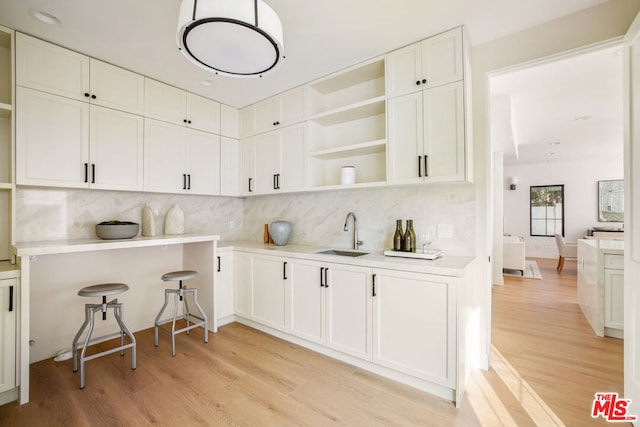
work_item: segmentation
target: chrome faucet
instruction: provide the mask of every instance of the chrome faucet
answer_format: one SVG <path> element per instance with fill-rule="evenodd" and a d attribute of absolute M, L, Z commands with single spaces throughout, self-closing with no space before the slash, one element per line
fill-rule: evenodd
<path fill-rule="evenodd" d="M 353 249 L 356 250 L 358 249 L 359 245 L 362 245 L 364 243 L 362 241 L 358 240 L 358 236 L 357 221 L 355 214 L 353 212 L 349 212 L 345 218 L 344 231 L 349 231 L 348 225 L 349 217 L 353 217 Z"/>

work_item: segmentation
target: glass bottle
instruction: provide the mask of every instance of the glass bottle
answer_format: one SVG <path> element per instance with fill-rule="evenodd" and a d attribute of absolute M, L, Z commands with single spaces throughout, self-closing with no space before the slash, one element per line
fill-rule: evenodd
<path fill-rule="evenodd" d="M 407 225 L 404 236 L 403 250 L 406 252 L 416 252 L 416 236 L 413 227 L 413 220 L 407 220 Z"/>
<path fill-rule="evenodd" d="M 396 228 L 393 239 L 393 250 L 396 251 L 403 251 L 403 247 L 404 239 L 402 227 L 402 220 L 396 220 Z"/>
<path fill-rule="evenodd" d="M 268 227 L 268 224 L 264 224 L 264 230 L 263 243 L 267 244 L 270 243 L 270 235 Z"/>

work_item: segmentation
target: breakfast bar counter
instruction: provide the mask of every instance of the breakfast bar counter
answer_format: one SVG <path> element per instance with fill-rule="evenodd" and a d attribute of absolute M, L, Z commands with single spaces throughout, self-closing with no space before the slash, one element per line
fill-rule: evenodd
<path fill-rule="evenodd" d="M 55 356 L 58 350 L 70 347 L 74 335 L 83 320 L 83 301 L 76 293 L 81 287 L 96 283 L 122 282 L 130 285 L 130 291 L 120 297 L 127 307 L 127 322 L 133 331 L 143 330 L 153 326 L 155 316 L 162 305 L 165 285 L 159 278 L 166 272 L 185 269 L 196 270 L 200 273 L 198 278 L 190 281 L 190 286 L 197 287 L 201 303 L 210 320 L 209 329 L 217 332 L 214 298 L 214 267 L 217 254 L 218 234 L 186 234 L 116 240 L 84 239 L 16 243 L 13 247 L 20 269 L 18 342 L 19 350 L 18 370 L 19 400 L 21 404 L 29 402 L 29 364 Z"/>

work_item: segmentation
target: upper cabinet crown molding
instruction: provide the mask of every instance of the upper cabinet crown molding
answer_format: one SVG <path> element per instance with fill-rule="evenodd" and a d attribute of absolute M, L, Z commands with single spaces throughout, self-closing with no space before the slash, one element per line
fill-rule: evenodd
<path fill-rule="evenodd" d="M 89 103 L 140 115 L 144 113 L 144 77 L 136 73 L 86 56 L 61 47 L 17 32 L 16 37 L 16 71 L 17 85 Z"/>

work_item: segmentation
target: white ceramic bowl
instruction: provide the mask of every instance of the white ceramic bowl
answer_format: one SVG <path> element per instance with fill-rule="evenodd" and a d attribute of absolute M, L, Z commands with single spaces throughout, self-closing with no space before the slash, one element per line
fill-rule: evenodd
<path fill-rule="evenodd" d="M 109 240 L 116 239 L 129 239 L 137 236 L 139 229 L 139 224 L 131 222 L 115 221 L 108 221 L 96 225 L 95 227 L 96 235 L 101 239 Z"/>

